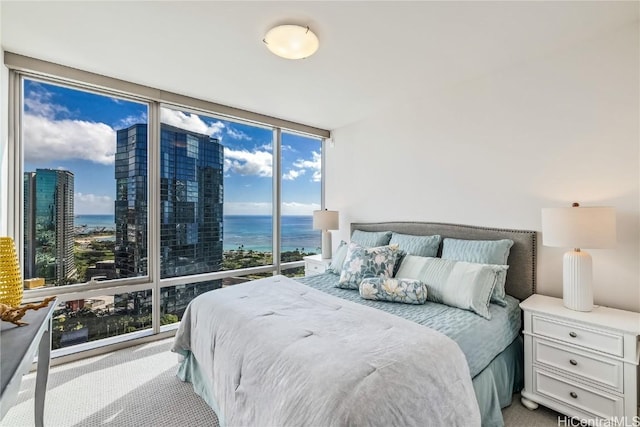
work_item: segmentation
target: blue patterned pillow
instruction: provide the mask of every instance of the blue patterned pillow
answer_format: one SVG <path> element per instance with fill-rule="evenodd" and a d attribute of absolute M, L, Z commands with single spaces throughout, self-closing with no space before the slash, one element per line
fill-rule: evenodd
<path fill-rule="evenodd" d="M 389 244 L 398 244 L 399 248 L 407 253 L 407 254 L 412 255 L 428 257 L 436 257 L 437 255 L 441 239 L 441 235 L 432 235 L 426 236 L 402 234 L 393 232 Z"/>
<path fill-rule="evenodd" d="M 359 288 L 360 295 L 365 299 L 398 302 L 410 304 L 424 304 L 427 299 L 427 288 L 425 284 L 418 280 L 411 279 L 379 278 L 366 278 L 361 281 Z"/>
<path fill-rule="evenodd" d="M 468 240 L 445 238 L 443 244 L 442 258 L 453 260 L 485 264 L 506 265 L 511 248 L 514 242 L 509 239 L 496 240 L 492 241 L 488 240 Z M 492 297 L 490 301 L 502 306 L 506 306 L 506 302 L 505 298 L 506 294 L 505 288 L 506 276 L 506 269 L 501 275 L 495 288 Z"/>
<path fill-rule="evenodd" d="M 422 281 L 428 288 L 428 300 L 471 311 L 485 318 L 490 320 L 489 303 L 493 290 L 500 278 L 501 272 L 505 272 L 509 266 L 492 265 L 449 260 L 444 260 L 440 258 L 420 257 L 408 255 L 404 258 L 396 277 L 414 279 Z"/>
<path fill-rule="evenodd" d="M 338 283 L 336 287 L 347 289 L 358 289 L 362 279 L 369 277 L 377 277 L 388 278 L 393 276 L 394 268 L 398 259 L 400 252 L 397 247 L 385 246 L 369 248 L 365 248 L 355 243 L 351 242 L 348 246 L 347 252 Z"/>
<path fill-rule="evenodd" d="M 347 251 L 347 243 L 343 240 L 341 240 L 340 244 L 333 255 L 332 260 L 329 266 L 326 271 L 332 273 L 340 275 Z"/>
<path fill-rule="evenodd" d="M 351 242 L 357 243 L 361 246 L 366 247 L 377 247 L 381 246 L 388 245 L 391 237 L 392 233 L 391 231 L 374 232 L 370 232 L 358 230 L 355 230 L 351 237 Z"/>

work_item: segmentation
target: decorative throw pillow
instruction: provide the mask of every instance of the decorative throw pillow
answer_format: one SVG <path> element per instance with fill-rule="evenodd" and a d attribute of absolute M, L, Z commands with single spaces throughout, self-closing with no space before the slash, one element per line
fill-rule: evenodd
<path fill-rule="evenodd" d="M 332 260 L 326 271 L 332 273 L 340 275 L 344 261 L 346 256 L 348 245 L 343 239 L 340 243 L 333 256 Z"/>
<path fill-rule="evenodd" d="M 388 278 L 393 276 L 394 267 L 401 252 L 394 246 L 385 246 L 369 248 L 365 248 L 355 243 L 351 242 L 348 246 L 347 252 L 338 283 L 336 287 L 347 289 L 358 289 L 362 279 L 368 277 L 377 277 Z"/>
<path fill-rule="evenodd" d="M 468 240 L 445 238 L 443 244 L 442 259 L 446 259 L 487 264 L 506 265 L 511 248 L 514 242 L 510 239 L 494 240 Z"/>
<path fill-rule="evenodd" d="M 364 247 L 377 247 L 381 246 L 388 245 L 391 237 L 392 233 L 391 231 L 374 232 L 370 232 L 359 230 L 355 230 L 351 237 L 351 242 L 356 243 Z"/>
<path fill-rule="evenodd" d="M 489 304 L 492 293 L 499 279 L 502 272 L 506 272 L 508 266 L 492 265 L 449 260 L 439 258 L 421 257 L 406 255 L 397 273 L 398 277 L 409 278 L 422 281 L 428 288 L 427 300 L 437 302 L 471 311 L 485 318 L 490 319 Z"/>
<path fill-rule="evenodd" d="M 425 284 L 418 280 L 410 279 L 384 278 L 366 278 L 361 281 L 359 288 L 360 295 L 365 299 L 397 302 L 411 304 L 424 304 L 427 299 L 427 288 Z"/>
<path fill-rule="evenodd" d="M 393 232 L 389 244 L 398 244 L 399 248 L 407 253 L 407 254 L 428 257 L 437 257 L 439 247 L 441 240 L 441 235 L 429 235 L 427 236 L 402 234 Z"/>
<path fill-rule="evenodd" d="M 496 240 L 492 241 L 488 240 L 466 240 L 445 238 L 443 244 L 442 258 L 453 260 L 485 264 L 506 265 L 511 248 L 514 242 L 509 239 Z M 490 301 L 506 307 L 505 293 L 506 269 L 499 279 Z"/>

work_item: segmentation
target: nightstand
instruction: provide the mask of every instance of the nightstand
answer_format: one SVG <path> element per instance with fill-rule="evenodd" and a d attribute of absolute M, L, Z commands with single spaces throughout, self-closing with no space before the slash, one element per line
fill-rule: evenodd
<path fill-rule="evenodd" d="M 326 259 L 322 258 L 322 255 L 318 254 L 303 257 L 305 264 L 305 276 L 309 276 L 324 273 L 327 269 L 331 263 L 331 259 Z"/>
<path fill-rule="evenodd" d="M 611 308 L 597 306 L 590 312 L 573 311 L 563 306 L 562 299 L 534 294 L 519 305 L 524 311 L 525 386 L 522 392 L 522 404 L 533 411 L 541 404 L 572 417 L 589 420 L 626 417 L 627 422 L 632 422 L 638 414 L 638 368 L 640 353 L 640 314 Z"/>

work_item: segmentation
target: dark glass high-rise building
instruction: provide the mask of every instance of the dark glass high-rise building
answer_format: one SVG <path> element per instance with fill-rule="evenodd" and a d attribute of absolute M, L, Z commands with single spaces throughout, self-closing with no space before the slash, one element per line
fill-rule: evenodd
<path fill-rule="evenodd" d="M 119 277 L 135 277 L 147 274 L 147 250 L 148 244 L 147 227 L 147 124 L 137 124 L 128 128 L 117 131 L 115 162 L 116 196 L 115 205 L 115 222 L 116 230 L 114 254 L 116 271 Z"/>
<path fill-rule="evenodd" d="M 36 169 L 36 172 L 25 172 L 24 177 L 24 228 L 25 232 L 24 245 L 24 278 L 42 277 L 47 284 L 63 285 L 75 279 L 76 271 L 73 249 L 74 245 L 74 174 L 65 170 L 43 169 Z"/>
<path fill-rule="evenodd" d="M 223 148 L 216 138 L 163 124 L 161 128 L 160 167 L 160 222 L 161 278 L 218 271 L 221 267 L 223 252 Z M 116 238 L 116 249 L 115 258 L 120 277 L 131 277 L 146 274 L 147 240 L 147 125 L 138 124 L 118 131 L 115 170 L 117 190 L 115 206 Z"/>
<path fill-rule="evenodd" d="M 221 268 L 223 252 L 223 147 L 215 138 L 163 124 L 161 128 L 161 179 L 160 186 L 161 208 L 161 278 L 217 271 Z"/>

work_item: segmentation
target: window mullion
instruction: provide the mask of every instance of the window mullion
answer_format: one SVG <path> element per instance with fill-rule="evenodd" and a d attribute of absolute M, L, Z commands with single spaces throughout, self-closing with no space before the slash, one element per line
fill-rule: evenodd
<path fill-rule="evenodd" d="M 149 106 L 148 131 L 148 175 L 147 185 L 148 203 L 148 269 L 153 288 L 152 293 L 152 323 L 154 333 L 159 333 L 160 329 L 160 319 L 161 315 L 160 310 L 161 305 L 160 284 L 160 214 L 160 140 L 160 104 L 157 102 L 151 102 Z"/>
<path fill-rule="evenodd" d="M 275 273 L 280 275 L 281 249 L 281 164 L 281 146 L 282 132 L 281 128 L 275 128 L 273 135 L 273 148 L 272 152 L 273 160 L 273 189 L 272 194 L 273 200 L 272 204 L 273 220 L 273 240 L 272 257 L 275 268 Z"/>
<path fill-rule="evenodd" d="M 22 80 L 19 74 L 10 70 L 9 77 L 9 86 L 8 95 L 9 101 L 8 120 L 9 118 L 7 152 L 8 166 L 7 170 L 8 178 L 7 194 L 6 200 L 8 201 L 7 208 L 6 224 L 8 235 L 14 239 L 21 264 L 23 259 L 22 228 L 21 216 L 22 204 L 12 202 L 21 200 L 23 181 L 22 183 L 23 169 L 22 160 L 23 156 L 21 124 L 22 116 L 21 112 L 22 86 Z"/>

